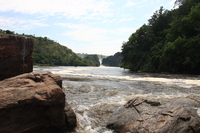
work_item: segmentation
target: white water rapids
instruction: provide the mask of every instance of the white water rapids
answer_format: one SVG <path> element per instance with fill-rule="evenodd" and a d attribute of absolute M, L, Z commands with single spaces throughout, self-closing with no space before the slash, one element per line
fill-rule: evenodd
<path fill-rule="evenodd" d="M 165 99 L 184 98 L 186 97 L 194 100 L 200 103 L 200 76 L 190 75 L 164 74 L 131 73 L 127 70 L 121 68 L 115 67 L 66 67 L 62 66 L 56 67 L 50 67 L 34 66 L 34 71 L 39 71 L 48 70 L 55 74 L 59 74 L 63 79 L 63 84 L 64 90 L 66 94 L 67 101 L 71 106 L 74 110 L 77 116 L 78 126 L 75 132 L 82 133 L 112 133 L 112 131 L 105 128 L 107 118 L 115 111 L 131 99 L 139 96 L 142 97 L 154 99 Z M 200 114 L 200 107 L 197 107 L 199 116 Z"/>

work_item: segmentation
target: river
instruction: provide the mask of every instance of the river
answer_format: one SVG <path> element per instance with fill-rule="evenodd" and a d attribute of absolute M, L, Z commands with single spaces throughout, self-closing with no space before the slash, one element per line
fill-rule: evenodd
<path fill-rule="evenodd" d="M 76 128 L 76 132 L 81 133 L 112 133 L 112 131 L 105 128 L 106 120 L 115 110 L 119 108 L 131 99 L 139 96 L 142 97 L 154 99 L 170 99 L 186 97 L 194 100 L 200 102 L 200 75 L 192 75 L 170 74 L 148 73 L 133 73 L 128 70 L 124 70 L 123 68 L 115 67 L 106 67 L 102 66 L 98 67 L 72 67 L 60 66 L 56 67 L 42 66 L 34 66 L 34 71 L 42 71 L 47 70 L 53 73 L 58 74 L 63 78 L 63 87 L 66 94 L 67 101 L 71 106 L 74 110 L 77 116 L 78 123 L 78 127 Z M 200 107 L 197 111 L 200 116 Z"/>

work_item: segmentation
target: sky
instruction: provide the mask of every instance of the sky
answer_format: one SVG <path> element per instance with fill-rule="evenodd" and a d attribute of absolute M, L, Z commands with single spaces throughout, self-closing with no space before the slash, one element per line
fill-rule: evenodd
<path fill-rule="evenodd" d="M 170 10 L 173 9 L 174 4 L 175 0 L 0 0 L 0 29 L 5 30 L 10 30 L 16 33 L 21 34 L 35 35 L 37 37 L 46 37 L 59 43 L 69 48 L 76 53 L 84 53 L 93 54 L 112 55 L 121 51 L 121 47 L 123 42 L 128 40 L 131 34 L 135 32 L 138 29 L 144 24 L 148 24 L 148 19 L 150 19 L 154 12 L 162 6 L 166 9 Z"/>

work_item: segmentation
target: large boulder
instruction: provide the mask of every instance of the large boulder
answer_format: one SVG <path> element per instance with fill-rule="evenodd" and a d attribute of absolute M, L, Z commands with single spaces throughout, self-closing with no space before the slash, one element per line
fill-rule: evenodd
<path fill-rule="evenodd" d="M 24 36 L 12 35 L 0 35 L 0 76 L 0 80 L 4 80 L 3 79 L 12 77 L 23 73 L 32 72 L 33 70 L 33 59 L 32 55 L 33 51 L 33 46 L 34 42 L 33 39 Z"/>
<path fill-rule="evenodd" d="M 127 103 L 121 108 L 112 114 L 108 120 L 107 127 L 108 128 L 112 129 L 116 132 L 123 133 L 129 132 L 134 133 L 199 133 L 200 131 L 200 120 L 198 115 L 197 114 L 196 110 L 194 110 L 188 106 L 179 105 L 180 101 L 175 102 L 175 104 L 171 104 L 167 103 L 166 104 L 162 104 L 160 103 L 162 102 L 149 100 L 137 97 L 131 100 Z"/>
<path fill-rule="evenodd" d="M 18 133 L 57 133 L 64 132 L 68 129 L 73 129 L 76 125 L 76 117 L 73 111 L 70 106 L 66 103 L 65 94 L 61 88 L 62 86 L 62 80 L 60 76 L 47 71 L 43 71 L 41 72 L 37 72 L 27 73 L 10 78 L 0 81 L 0 133 L 9 133 L 13 132 Z M 65 110 L 65 105 L 67 106 Z"/>

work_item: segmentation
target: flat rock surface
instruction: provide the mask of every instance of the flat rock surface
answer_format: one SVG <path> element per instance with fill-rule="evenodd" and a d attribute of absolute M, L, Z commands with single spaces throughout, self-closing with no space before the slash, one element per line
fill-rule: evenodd
<path fill-rule="evenodd" d="M 138 97 L 131 100 L 118 110 L 113 113 L 108 120 L 107 124 L 107 128 L 113 129 L 115 132 L 124 133 L 128 132 L 135 133 L 199 133 L 200 131 L 200 119 L 195 110 L 188 106 L 179 104 L 182 101 L 178 100 L 177 100 L 172 103 L 161 104 L 161 103 L 162 102 L 149 100 Z M 184 99 L 185 102 L 191 103 L 190 105 L 193 105 L 191 100 Z"/>

